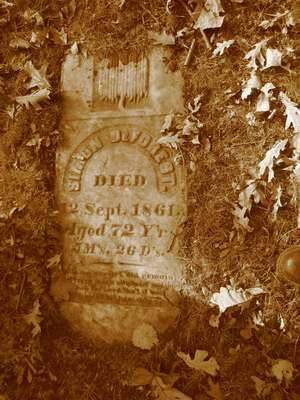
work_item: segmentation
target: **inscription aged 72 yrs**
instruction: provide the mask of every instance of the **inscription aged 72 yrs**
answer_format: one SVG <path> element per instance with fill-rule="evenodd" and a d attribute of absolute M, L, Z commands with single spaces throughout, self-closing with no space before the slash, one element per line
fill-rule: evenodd
<path fill-rule="evenodd" d="M 64 236 L 64 277 L 55 278 L 51 290 L 56 295 L 63 281 L 68 294 L 61 306 L 63 312 L 73 325 L 89 336 L 102 338 L 106 340 L 119 339 L 127 340 L 137 324 L 144 322 L 152 323 L 158 330 L 164 330 L 177 314 L 176 295 L 182 284 L 182 266 L 178 259 L 177 252 L 179 228 L 186 218 L 184 174 L 181 169 L 175 164 L 171 150 L 157 142 L 160 127 L 164 118 L 159 112 L 163 113 L 164 99 L 159 90 L 151 90 L 151 76 L 146 79 L 146 70 L 152 66 L 152 74 L 157 73 L 158 64 L 161 70 L 161 81 L 174 87 L 173 80 L 156 54 L 148 63 L 143 58 L 141 67 L 131 68 L 131 71 L 143 71 L 143 106 L 151 110 L 151 104 L 161 103 L 160 110 L 151 111 L 149 118 L 135 110 L 131 101 L 129 110 L 124 109 L 125 101 L 123 97 L 121 110 L 113 111 L 103 119 L 100 102 L 94 103 L 101 108 L 91 110 L 82 105 L 80 112 L 75 110 L 67 122 L 66 140 L 60 150 L 58 161 L 58 201 L 63 218 Z M 66 95 L 76 104 L 74 98 L 83 102 L 73 85 L 76 79 L 66 85 Z M 120 65 L 111 74 L 110 86 L 115 78 L 120 83 L 126 74 Z M 72 73 L 78 73 L 77 69 L 85 67 L 71 59 Z M 104 87 L 104 76 L 102 71 L 98 88 Z M 130 93 L 130 84 L 126 81 L 126 92 Z M 149 88 L 148 99 L 145 93 Z M 160 82 L 156 77 L 155 84 Z M 96 86 L 92 80 L 91 86 Z"/>

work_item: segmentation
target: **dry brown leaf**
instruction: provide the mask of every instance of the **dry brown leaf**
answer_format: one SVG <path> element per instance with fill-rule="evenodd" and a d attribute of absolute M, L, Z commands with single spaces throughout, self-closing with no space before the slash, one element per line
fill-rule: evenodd
<path fill-rule="evenodd" d="M 157 376 L 155 376 L 152 382 L 152 386 L 153 392 L 154 395 L 157 400 L 192 400 L 192 398 L 183 393 L 177 389 L 168 385 L 164 383 L 161 377 Z"/>
<path fill-rule="evenodd" d="M 217 400 L 223 400 L 224 398 L 221 390 L 220 385 L 217 381 L 217 383 L 214 383 L 212 379 L 209 376 L 208 383 L 210 388 L 206 392 L 212 399 Z"/>
<path fill-rule="evenodd" d="M 140 367 L 135 369 L 132 376 L 127 383 L 127 385 L 132 386 L 142 386 L 146 385 L 151 384 L 152 381 L 155 375 L 146 369 Z"/>
<path fill-rule="evenodd" d="M 280 384 L 284 383 L 286 385 L 284 386 L 289 386 L 293 379 L 293 375 L 295 371 L 295 370 L 292 363 L 288 360 L 282 359 L 279 359 L 275 360 L 272 366 L 271 371 L 272 375 L 277 379 Z"/>
<path fill-rule="evenodd" d="M 25 321 L 29 324 L 33 324 L 32 335 L 34 337 L 41 332 L 41 329 L 40 324 L 43 319 L 41 316 L 39 299 L 38 301 L 37 299 L 34 303 L 32 310 L 30 313 L 24 316 Z"/>
<path fill-rule="evenodd" d="M 275 385 L 271 383 L 268 383 L 261 379 L 255 376 L 251 376 L 251 378 L 255 385 L 255 387 L 258 397 L 263 397 L 263 398 L 270 395 L 272 391 L 275 387 Z"/>
<path fill-rule="evenodd" d="M 26 40 L 22 38 L 14 38 L 16 39 L 12 39 L 9 43 L 9 46 L 13 48 L 17 48 L 28 49 L 30 47 L 30 43 Z"/>
<path fill-rule="evenodd" d="M 211 356 L 206 362 L 205 360 L 208 356 L 208 352 L 204 350 L 196 350 L 195 355 L 193 359 L 191 359 L 190 355 L 182 352 L 178 352 L 177 354 L 189 367 L 208 374 L 214 376 L 216 376 L 219 369 L 220 368 L 215 358 Z"/>

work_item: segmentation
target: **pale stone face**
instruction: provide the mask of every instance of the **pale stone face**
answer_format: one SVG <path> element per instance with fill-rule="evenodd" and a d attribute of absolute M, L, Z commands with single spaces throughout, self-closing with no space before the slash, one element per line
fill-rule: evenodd
<path fill-rule="evenodd" d="M 176 291 L 180 290 L 182 283 L 182 266 L 177 255 L 179 229 L 186 217 L 184 172 L 174 163 L 173 154 L 167 147 L 157 143 L 165 113 L 171 111 L 182 111 L 181 86 L 180 76 L 168 73 L 161 61 L 162 53 L 156 52 L 138 64 L 118 67 L 110 70 L 105 62 L 93 67 L 97 73 L 91 74 L 91 61 L 69 59 L 64 66 L 63 85 L 66 102 L 62 126 L 65 140 L 59 151 L 57 162 L 58 181 L 57 194 L 64 230 L 64 277 L 53 281 L 52 292 L 55 296 L 63 284 L 67 289 L 67 295 L 61 305 L 62 311 L 71 324 L 92 339 L 102 338 L 106 340 L 129 340 L 134 329 L 143 322 L 151 323 L 157 330 L 162 331 L 173 322 L 178 312 Z"/>

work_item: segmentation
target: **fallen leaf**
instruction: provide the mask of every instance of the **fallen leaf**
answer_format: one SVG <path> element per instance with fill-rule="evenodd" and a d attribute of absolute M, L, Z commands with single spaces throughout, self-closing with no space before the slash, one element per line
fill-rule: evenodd
<path fill-rule="evenodd" d="M 252 71 L 250 78 L 246 81 L 246 83 L 243 88 L 241 98 L 244 100 L 248 98 L 251 94 L 253 89 L 260 89 L 262 85 L 260 80 L 255 71 Z"/>
<path fill-rule="evenodd" d="M 248 112 L 245 116 L 247 121 L 250 126 L 255 126 L 256 122 L 256 117 L 254 113 L 252 112 Z"/>
<path fill-rule="evenodd" d="M 272 90 L 276 88 L 275 87 L 271 82 L 268 82 L 260 89 L 261 91 L 260 95 L 259 95 L 256 107 L 256 112 L 266 112 L 270 110 L 270 99 L 272 95 Z"/>
<path fill-rule="evenodd" d="M 154 44 L 159 45 L 175 45 L 175 36 L 171 34 L 167 34 L 164 30 L 162 33 L 160 33 L 153 31 L 149 31 L 148 34 L 150 39 L 154 40 Z"/>
<path fill-rule="evenodd" d="M 295 133 L 296 133 L 300 132 L 300 111 L 296 103 L 292 101 L 289 97 L 282 92 L 280 92 L 279 97 L 279 98 L 285 107 L 285 114 L 287 118 L 286 120 L 285 127 L 286 131 L 291 125 L 294 129 Z"/>
<path fill-rule="evenodd" d="M 245 340 L 249 340 L 252 336 L 252 332 L 253 326 L 251 322 L 248 322 L 248 325 L 244 328 L 240 330 L 240 334 Z"/>
<path fill-rule="evenodd" d="M 194 28 L 197 29 L 203 30 L 207 29 L 218 28 L 222 26 L 225 17 L 220 15 L 224 10 L 221 4 L 220 0 L 206 0 L 198 18 L 197 19 L 194 25 Z"/>
<path fill-rule="evenodd" d="M 232 215 L 234 216 L 234 220 L 233 220 L 235 228 L 238 230 L 241 228 L 246 231 L 250 232 L 254 231 L 252 230 L 254 229 L 249 226 L 249 218 L 245 215 L 247 211 L 248 211 L 246 207 L 241 207 L 237 205 L 235 205 L 233 210 L 232 211 Z"/>
<path fill-rule="evenodd" d="M 269 150 L 267 152 L 264 159 L 259 163 L 259 169 L 258 178 L 262 178 L 266 171 L 268 170 L 268 182 L 271 182 L 274 177 L 274 172 L 273 168 L 274 160 L 279 157 L 280 153 L 285 149 L 287 142 L 288 144 L 288 139 L 283 139 L 285 140 L 280 140 L 275 143 L 273 147 Z"/>
<path fill-rule="evenodd" d="M 263 326 L 265 325 L 263 319 L 263 314 L 261 310 L 257 311 L 259 312 L 253 314 L 252 317 L 253 323 L 257 326 Z"/>
<path fill-rule="evenodd" d="M 265 293 L 263 289 L 259 287 L 245 289 L 245 290 L 241 288 L 237 289 L 229 285 L 225 287 L 221 287 L 219 292 L 214 293 L 211 297 L 210 300 L 211 303 L 218 306 L 220 314 L 221 314 L 231 307 L 242 304 L 249 301 L 254 296 Z"/>
<path fill-rule="evenodd" d="M 213 56 L 223 55 L 224 51 L 230 47 L 230 46 L 236 41 L 232 39 L 230 40 L 221 42 L 217 42 L 216 45 L 216 47 L 213 52 Z"/>
<path fill-rule="evenodd" d="M 52 36 L 53 41 L 57 44 L 62 45 L 67 45 L 68 43 L 68 38 L 67 34 L 63 28 L 59 31 L 53 27 L 50 27 L 50 32 Z"/>
<path fill-rule="evenodd" d="M 285 386 L 289 386 L 293 379 L 293 374 L 295 370 L 292 363 L 288 360 L 282 359 L 277 359 L 272 366 L 271 371 L 272 375 L 277 379 L 280 384 L 285 383 Z"/>
<path fill-rule="evenodd" d="M 26 142 L 26 146 L 33 147 L 36 152 L 38 153 L 41 147 L 42 141 L 43 143 L 43 138 L 42 138 L 37 134 L 35 134 L 30 140 Z"/>
<path fill-rule="evenodd" d="M 281 199 L 282 193 L 282 188 L 280 184 L 276 189 L 275 194 L 275 202 L 273 206 L 272 215 L 272 221 L 275 222 L 277 218 L 277 214 L 280 207 L 282 207 Z"/>
<path fill-rule="evenodd" d="M 278 51 L 280 50 L 269 48 L 267 48 L 266 53 L 266 64 L 262 69 L 264 70 L 268 68 L 274 67 L 281 66 L 282 52 Z"/>
<path fill-rule="evenodd" d="M 160 133 L 164 133 L 165 131 L 169 131 L 172 126 L 172 125 L 174 118 L 174 113 L 170 113 L 165 116 L 165 117 L 163 125 L 160 131 Z"/>
<path fill-rule="evenodd" d="M 220 385 L 217 381 L 217 383 L 214 383 L 212 379 L 209 376 L 208 383 L 210 388 L 206 392 L 209 396 L 215 400 L 223 400 L 224 398 L 221 390 Z"/>
<path fill-rule="evenodd" d="M 197 113 L 200 110 L 201 106 L 201 100 L 203 96 L 200 94 L 193 99 L 193 103 L 195 104 L 189 103 L 188 104 L 188 110 L 193 114 Z"/>
<path fill-rule="evenodd" d="M 40 105 L 39 107 L 39 102 L 49 99 L 50 90 L 45 88 L 45 89 L 38 90 L 28 95 L 22 96 L 18 96 L 17 95 L 16 100 L 18 104 L 23 105 L 28 109 L 30 104 L 35 108 L 37 109 L 41 109 Z"/>
<path fill-rule="evenodd" d="M 21 38 L 14 38 L 16 39 L 12 39 L 9 43 L 9 46 L 13 48 L 17 48 L 28 49 L 30 47 L 30 43 L 26 40 Z"/>
<path fill-rule="evenodd" d="M 179 357 L 186 363 L 186 365 L 193 369 L 206 373 L 212 376 L 216 376 L 219 369 L 220 368 L 215 358 L 210 356 L 209 360 L 205 361 L 205 360 L 208 356 L 208 352 L 204 350 L 196 350 L 195 354 L 194 359 L 191 359 L 190 355 L 182 352 L 178 352 L 177 355 Z"/>
<path fill-rule="evenodd" d="M 26 86 L 27 89 L 36 88 L 36 87 L 40 89 L 49 89 L 50 85 L 47 79 L 46 78 L 46 72 L 48 67 L 47 63 L 43 65 L 40 70 L 36 69 L 31 61 L 27 61 L 24 67 L 25 72 L 28 74 L 31 79 L 31 80 Z"/>
<path fill-rule="evenodd" d="M 238 201 L 239 205 L 243 208 L 245 208 L 249 211 L 251 210 L 253 202 L 253 200 L 255 204 L 257 204 L 264 201 L 265 197 L 262 191 L 258 189 L 258 183 L 255 179 L 250 179 L 246 181 L 246 185 L 245 189 L 240 192 Z"/>
<path fill-rule="evenodd" d="M 196 136 L 192 139 L 191 143 L 195 145 L 200 145 L 201 144 L 199 140 L 199 136 L 198 135 Z"/>
<path fill-rule="evenodd" d="M 62 256 L 61 254 L 57 254 L 47 260 L 47 264 L 46 267 L 47 269 L 58 266 L 61 262 L 61 258 Z"/>
<path fill-rule="evenodd" d="M 25 321 L 29 324 L 33 324 L 32 335 L 34 337 L 41 332 L 41 329 L 40 324 L 43 319 L 41 316 L 39 299 L 38 301 L 37 299 L 34 303 L 32 310 L 30 313 L 24 316 Z"/>
<path fill-rule="evenodd" d="M 182 136 L 190 136 L 198 133 L 199 131 L 199 127 L 197 126 L 197 122 L 199 121 L 192 120 L 189 116 L 184 119 L 183 124 L 182 132 Z M 193 143 L 196 144 L 201 144 L 199 143 Z"/>
<path fill-rule="evenodd" d="M 288 27 L 294 25 L 294 22 L 290 11 L 286 11 L 282 13 L 278 12 L 275 14 L 274 14 L 272 19 L 267 20 L 263 20 L 259 25 L 261 27 L 266 30 L 274 26 L 275 23 L 278 22 L 281 18 L 285 18 L 285 23 L 286 27 Z"/>
<path fill-rule="evenodd" d="M 185 27 L 183 28 L 178 31 L 177 30 L 176 37 L 179 38 L 184 36 L 188 33 L 191 32 L 191 29 L 187 27 Z"/>
<path fill-rule="evenodd" d="M 172 148 L 177 149 L 179 144 L 180 144 L 184 141 L 183 140 L 182 138 L 179 138 L 178 134 L 174 135 L 167 135 L 160 137 L 157 141 L 157 143 L 167 145 L 167 146 Z"/>
<path fill-rule="evenodd" d="M 209 318 L 209 324 L 211 327 L 218 328 L 220 323 L 220 314 L 212 314 Z"/>
<path fill-rule="evenodd" d="M 157 376 L 156 375 L 152 382 L 152 388 L 155 399 L 160 400 L 192 400 L 192 398 L 186 395 L 177 389 L 169 385 L 164 383 L 161 377 Z"/>
<path fill-rule="evenodd" d="M 254 45 L 254 48 L 247 53 L 244 58 L 249 61 L 247 67 L 256 71 L 257 70 L 259 66 L 264 67 L 265 63 L 265 58 L 263 54 L 263 50 L 264 50 L 268 40 L 264 39 Z"/>
<path fill-rule="evenodd" d="M 146 385 L 151 384 L 152 381 L 154 377 L 154 374 L 144 368 L 136 368 L 133 373 L 133 374 L 127 383 L 127 385 L 132 386 L 142 386 Z"/>
<path fill-rule="evenodd" d="M 256 392 L 259 398 L 260 397 L 265 397 L 270 395 L 272 391 L 275 387 L 275 385 L 271 383 L 268 383 L 261 379 L 255 376 L 251 376 L 251 378 L 255 385 Z"/>
<path fill-rule="evenodd" d="M 135 346 L 144 350 L 150 350 L 151 348 L 159 343 L 156 331 L 155 330 L 150 324 L 144 323 L 140 325 L 134 330 L 132 338 L 132 342 Z"/>

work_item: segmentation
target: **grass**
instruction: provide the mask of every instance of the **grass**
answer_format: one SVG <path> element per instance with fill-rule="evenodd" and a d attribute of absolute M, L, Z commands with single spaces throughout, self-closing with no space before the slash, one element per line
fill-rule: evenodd
<path fill-rule="evenodd" d="M 0 159 L 1 183 L 0 189 L 1 213 L 8 214 L 13 207 L 20 207 L 9 218 L 0 220 L 0 290 L 2 323 L 0 337 L 0 398 L 7 400 L 62 399 L 145 400 L 151 398 L 151 387 L 134 388 L 125 383 L 136 367 L 144 367 L 152 371 L 168 373 L 172 371 L 181 375 L 175 386 L 195 400 L 209 399 L 207 377 L 187 367 L 176 355 L 179 350 L 193 355 L 197 349 L 206 349 L 221 365 L 219 376 L 213 380 L 219 383 L 225 398 L 240 400 L 257 398 L 251 375 L 275 384 L 273 392 L 267 399 L 299 399 L 300 377 L 298 369 L 290 387 L 277 384 L 275 379 L 266 374 L 273 360 L 281 358 L 290 360 L 299 370 L 300 350 L 299 288 L 281 280 L 275 274 L 276 259 L 281 251 L 290 246 L 300 244 L 299 231 L 296 227 L 297 212 L 290 202 L 290 185 L 288 174 L 277 172 L 278 179 L 286 189 L 284 203 L 274 224 L 270 220 L 271 200 L 252 209 L 250 220 L 253 230 L 242 243 L 232 236 L 232 205 L 238 199 L 239 187 L 277 139 L 292 138 L 292 131 L 284 131 L 283 107 L 275 101 L 277 110 L 272 121 L 260 116 L 255 126 L 250 126 L 244 116 L 255 108 L 255 95 L 246 101 L 240 100 L 241 83 L 250 77 L 243 56 L 257 41 L 270 37 L 270 46 L 282 49 L 289 45 L 296 50 L 286 66 L 295 72 L 299 66 L 299 24 L 289 29 L 288 35 L 282 35 L 280 24 L 267 31 L 257 27 L 258 22 L 283 9 L 292 7 L 292 1 L 284 1 L 279 5 L 267 0 L 240 3 L 222 2 L 227 16 L 221 29 L 207 32 L 208 37 L 215 35 L 214 42 L 235 38 L 236 42 L 223 57 L 212 58 L 200 34 L 195 34 L 196 46 L 191 65 L 183 66 L 192 37 L 179 39 L 167 62 L 171 69 L 180 69 L 185 81 L 184 96 L 187 103 L 199 93 L 203 94 L 200 118 L 203 123 L 201 141 L 208 139 L 212 147 L 186 145 L 182 150 L 188 159 L 192 155 L 196 162 L 196 170 L 188 173 L 188 220 L 184 228 L 181 255 L 186 265 L 186 274 L 199 300 L 188 294 L 182 297 L 181 312 L 176 325 L 167 331 L 156 348 L 148 352 L 123 344 L 93 346 L 71 330 L 61 316 L 57 306 L 49 294 L 50 272 L 46 267 L 48 259 L 61 251 L 61 234 L 56 213 L 54 196 L 56 147 L 61 138 L 59 130 L 61 99 L 59 88 L 61 64 L 66 50 L 75 40 L 91 54 L 99 58 L 109 56 L 113 62 L 117 55 L 125 62 L 147 51 L 150 45 L 147 30 L 174 32 L 190 24 L 190 19 L 182 5 L 174 1 L 171 15 L 166 14 L 166 1 L 126 1 L 120 10 L 118 2 L 83 0 L 76 2 L 23 0 L 9 10 L 10 19 L 0 27 L 1 42 L 0 59 L 1 96 Z M 38 68 L 47 61 L 49 78 L 52 88 L 51 102 L 44 104 L 42 110 L 22 109 L 11 120 L 5 111 L 6 107 L 13 104 L 15 96 L 24 94 L 26 79 L 21 67 L 29 58 Z M 221 315 L 219 329 L 210 326 L 211 315 L 218 312 L 207 304 L 208 294 L 217 291 L 232 280 L 243 289 L 261 284 L 266 293 L 253 300 L 244 311 L 234 308 Z M 263 73 L 263 82 L 269 81 L 300 103 L 299 75 L 283 69 L 273 69 Z M 59 30 L 64 27 L 70 43 L 66 46 L 56 42 L 50 34 L 41 46 L 15 50 L 8 45 L 17 35 L 30 40 L 32 30 L 45 34 L 50 27 Z M 38 298 L 41 305 L 41 333 L 32 338 L 31 328 L 24 319 Z M 44 20 L 43 26 L 36 25 L 34 18 L 25 20 L 23 14 L 27 7 L 40 13 Z M 265 326 L 249 328 L 253 312 L 263 312 Z M 35 131 L 43 140 L 39 152 L 27 145 Z M 236 94 L 229 98 L 227 89 Z M 281 317 L 285 323 L 284 330 L 280 325 Z M 246 327 L 249 335 L 245 338 L 244 331 Z"/>

